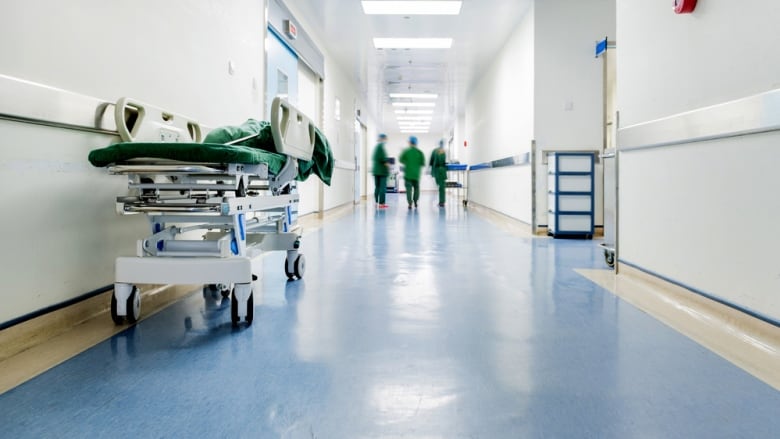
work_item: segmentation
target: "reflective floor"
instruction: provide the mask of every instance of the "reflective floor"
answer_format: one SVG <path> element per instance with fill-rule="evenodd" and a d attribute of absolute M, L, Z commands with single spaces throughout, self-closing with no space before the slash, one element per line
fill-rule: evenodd
<path fill-rule="evenodd" d="M 303 237 L 308 270 L 303 281 L 285 282 L 282 252 L 266 255 L 262 292 L 256 292 L 254 324 L 232 329 L 228 301 L 209 291 L 197 291 L 146 320 L 1 396 L 2 437 L 100 437 L 134 435 L 147 437 L 348 438 L 697 438 L 775 437 L 780 429 L 780 393 L 576 273 L 574 269 L 603 268 L 603 257 L 595 242 L 524 237 L 504 232 L 485 219 L 454 204 L 440 210 L 426 193 L 418 210 L 408 211 L 403 200 L 392 195 L 388 211 L 375 211 L 364 206 Z"/>

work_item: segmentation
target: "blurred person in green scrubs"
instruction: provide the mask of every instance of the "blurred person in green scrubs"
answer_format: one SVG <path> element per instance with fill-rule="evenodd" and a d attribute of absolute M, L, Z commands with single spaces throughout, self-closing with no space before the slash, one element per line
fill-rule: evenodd
<path fill-rule="evenodd" d="M 439 198 L 438 201 L 438 206 L 442 207 L 445 206 L 447 170 L 446 163 L 446 153 L 444 147 L 444 140 L 440 140 L 438 146 L 431 154 L 429 164 L 431 167 L 431 173 L 435 180 L 438 187 Z"/>
<path fill-rule="evenodd" d="M 386 203 L 386 196 L 387 180 L 389 173 L 389 166 L 388 159 L 385 148 L 385 144 L 388 138 L 386 134 L 379 134 L 378 138 L 378 142 L 374 150 L 372 157 L 373 166 L 372 167 L 372 172 L 375 182 L 374 195 L 374 199 L 377 208 L 384 209 L 388 207 Z"/>
<path fill-rule="evenodd" d="M 404 176 L 406 191 L 406 196 L 409 210 L 413 206 L 417 208 L 420 192 L 420 181 L 421 171 L 425 164 L 425 158 L 423 152 L 417 147 L 418 139 L 414 136 L 409 136 L 409 146 L 401 153 L 399 160 L 404 166 Z"/>

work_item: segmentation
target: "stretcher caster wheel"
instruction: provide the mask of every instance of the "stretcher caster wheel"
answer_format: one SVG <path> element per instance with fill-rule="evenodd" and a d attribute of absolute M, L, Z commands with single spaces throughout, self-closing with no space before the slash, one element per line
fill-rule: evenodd
<path fill-rule="evenodd" d="M 112 319 L 116 325 L 120 325 L 124 323 L 124 317 L 117 314 L 117 302 L 116 295 L 112 292 L 111 299 L 111 317 Z"/>
<path fill-rule="evenodd" d="M 231 296 L 231 321 L 233 326 L 238 326 L 240 322 L 240 318 L 238 315 L 238 301 L 234 292 Z M 253 301 L 253 291 L 249 296 L 247 303 L 247 310 L 246 315 L 244 320 L 248 325 L 252 325 L 254 308 Z"/>
<path fill-rule="evenodd" d="M 290 281 L 297 279 L 302 279 L 305 272 L 305 258 L 303 254 L 298 254 L 293 264 L 291 272 L 288 268 L 290 266 L 289 259 L 285 258 L 285 273 Z"/>
<path fill-rule="evenodd" d="M 287 267 L 289 266 L 287 259 L 285 261 L 285 273 L 288 278 L 288 280 L 292 281 L 295 280 L 295 276 L 294 271 L 289 271 Z"/>
<path fill-rule="evenodd" d="M 140 291 L 138 287 L 134 286 L 131 294 L 126 303 L 127 314 L 126 318 L 128 322 L 132 324 L 137 322 L 140 316 L 141 297 Z"/>
<path fill-rule="evenodd" d="M 116 296 L 116 292 L 113 293 L 111 297 L 111 317 L 115 324 L 120 325 L 126 322 L 131 324 L 137 322 L 140 316 L 141 294 L 139 288 L 136 286 L 132 286 L 131 292 L 125 303 L 126 315 L 119 315 L 118 308 L 118 302 Z"/>
<path fill-rule="evenodd" d="M 604 252 L 605 261 L 607 265 L 611 268 L 614 268 L 615 263 L 614 256 L 615 256 L 613 252 L 606 250 Z"/>
<path fill-rule="evenodd" d="M 305 271 L 305 257 L 303 254 L 299 254 L 295 261 L 294 266 L 294 272 L 295 276 L 299 279 L 302 279 L 304 275 Z"/>
<path fill-rule="evenodd" d="M 231 289 L 230 285 L 220 284 L 219 284 L 215 287 L 220 290 L 220 293 L 223 298 L 227 298 L 230 297 L 231 293 Z"/>

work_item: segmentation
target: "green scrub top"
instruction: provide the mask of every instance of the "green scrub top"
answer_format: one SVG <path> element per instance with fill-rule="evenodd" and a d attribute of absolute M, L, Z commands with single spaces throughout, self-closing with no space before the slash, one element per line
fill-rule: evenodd
<path fill-rule="evenodd" d="M 389 170 L 387 164 L 387 155 L 385 149 L 385 145 L 383 142 L 377 144 L 374 150 L 372 157 L 373 166 L 372 167 L 372 171 L 373 175 L 378 176 L 389 176 Z"/>
<path fill-rule="evenodd" d="M 435 179 L 438 185 L 440 185 L 446 182 L 447 177 L 446 158 L 446 154 L 443 148 L 437 148 L 432 152 L 431 157 L 429 163 L 432 169 L 432 175 Z"/>
<path fill-rule="evenodd" d="M 403 151 L 399 160 L 405 166 L 404 173 L 404 178 L 411 180 L 420 180 L 421 172 L 422 167 L 425 165 L 425 157 L 421 150 L 414 146 L 410 146 Z"/>

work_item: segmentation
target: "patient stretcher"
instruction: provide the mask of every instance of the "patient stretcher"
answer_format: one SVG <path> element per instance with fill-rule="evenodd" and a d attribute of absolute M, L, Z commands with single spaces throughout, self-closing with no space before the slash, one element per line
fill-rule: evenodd
<path fill-rule="evenodd" d="M 204 284 L 221 289 L 224 297 L 231 296 L 231 320 L 234 325 L 244 322 L 251 325 L 253 317 L 253 283 L 263 275 L 259 256 L 265 251 L 286 250 L 285 273 L 290 280 L 303 278 L 306 265 L 304 255 L 299 252 L 301 235 L 297 220 L 298 195 L 295 191 L 295 179 L 298 174 L 299 161 L 311 161 L 315 143 L 315 126 L 310 120 L 287 102 L 277 98 L 272 103 L 271 129 L 275 151 L 245 151 L 245 146 L 200 144 L 200 128 L 192 122 L 187 122 L 187 131 L 194 143 L 137 142 L 146 111 L 142 103 L 117 102 L 116 117 L 124 143 L 91 152 L 89 161 L 98 166 L 106 166 L 109 173 L 128 176 L 128 194 L 117 197 L 117 209 L 122 214 L 147 214 L 152 234 L 138 241 L 135 256 L 116 258 L 114 292 L 111 303 L 111 317 L 118 324 L 137 321 L 140 315 L 140 292 L 136 284 Z M 163 140 L 179 140 L 163 128 L 146 136 Z M 185 160 L 176 160 L 177 153 L 189 151 L 196 154 L 198 161 L 191 160 L 192 154 L 184 153 Z M 128 107 L 136 113 L 132 119 L 127 117 Z M 229 143 L 244 142 L 246 138 Z M 134 125 L 128 129 L 128 120 Z"/>

